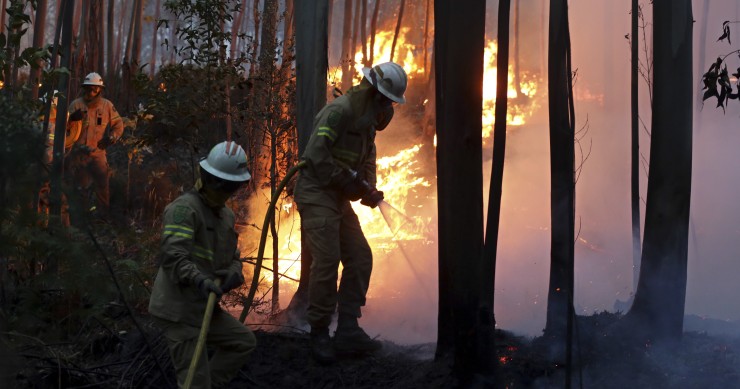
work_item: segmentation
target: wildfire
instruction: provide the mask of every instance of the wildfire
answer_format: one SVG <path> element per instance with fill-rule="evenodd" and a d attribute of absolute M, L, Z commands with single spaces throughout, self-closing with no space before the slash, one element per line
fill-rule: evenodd
<path fill-rule="evenodd" d="M 520 72 L 520 82 L 518 88 L 515 84 L 515 70 L 512 65 L 508 66 L 508 80 L 507 95 L 509 102 L 507 109 L 507 126 L 519 126 L 524 124 L 527 118 L 531 116 L 537 107 L 531 99 L 537 91 L 537 85 L 536 78 L 529 72 Z M 497 75 L 496 60 L 498 51 L 497 42 L 489 40 L 484 51 L 483 109 L 483 138 L 488 140 L 492 136 L 495 120 L 495 111 Z"/>
<path fill-rule="evenodd" d="M 533 99 L 538 89 L 537 77 L 532 73 L 524 71 L 519 71 L 519 84 L 515 84 L 517 76 L 513 65 L 509 65 L 507 95 L 509 102 L 507 109 L 507 126 L 522 126 L 533 113 L 538 106 Z M 495 109 L 497 74 L 496 64 L 498 49 L 496 40 L 488 40 L 484 52 L 484 56 L 482 134 L 485 142 L 491 139 L 495 121 Z M 420 50 L 406 39 L 409 28 L 402 28 L 399 33 L 394 54 L 394 61 L 402 65 L 411 80 L 424 74 L 425 70 L 419 63 L 423 61 L 418 54 Z M 374 59 L 375 64 L 389 61 L 394 32 L 393 30 L 377 32 L 374 48 Z M 354 57 L 353 69 L 354 67 L 353 83 L 358 83 L 362 80 L 363 56 L 362 50 L 358 50 Z M 341 85 L 342 71 L 341 66 L 330 69 L 328 79 L 330 85 L 339 85 L 340 89 L 345 90 L 350 87 Z"/>
<path fill-rule="evenodd" d="M 413 206 L 414 197 L 420 189 L 432 186 L 428 180 L 419 173 L 421 169 L 418 156 L 421 146 L 415 145 L 394 155 L 378 158 L 377 163 L 377 188 L 384 192 L 385 201 L 398 211 L 396 215 L 391 215 L 390 227 L 379 211 L 362 205 L 358 202 L 351 203 L 358 216 L 367 239 L 374 250 L 389 251 L 397 248 L 397 241 L 424 241 L 430 239 L 431 234 L 427 230 L 432 217 L 408 217 L 403 213 L 408 208 Z M 301 248 L 300 243 L 299 216 L 297 212 L 293 212 L 294 205 L 284 196 L 283 201 L 278 204 L 278 221 L 279 251 L 278 270 L 285 277 L 281 278 L 281 294 L 292 295 L 297 287 L 297 281 L 300 277 L 300 260 Z M 263 264 L 264 268 L 261 275 L 263 286 L 272 285 L 273 273 L 266 269 L 274 269 L 271 235 L 268 235 Z M 253 252 L 256 256 L 256 245 L 260 236 L 255 236 L 254 232 L 240 235 L 240 245 L 249 257 Z M 251 209 L 251 213 L 259 216 L 254 220 L 261 220 L 267 210 L 262 207 L 257 207 L 261 209 Z M 260 202 L 269 195 L 269 191 L 260 195 Z M 281 302 L 287 303 L 288 298 L 281 298 Z"/>
<path fill-rule="evenodd" d="M 402 66 L 410 79 L 424 74 L 425 70 L 415 57 L 418 52 L 416 46 L 408 42 L 406 38 L 410 28 L 400 28 L 398 37 L 394 53 L 393 61 Z M 376 33 L 375 40 L 373 47 L 373 58 L 374 64 L 391 61 L 391 51 L 393 43 L 394 30 L 380 31 Z M 363 78 L 364 58 L 362 48 L 355 53 L 352 67 L 354 68 L 353 83 L 359 83 Z M 329 84 L 337 84 L 344 90 L 348 89 L 351 85 L 341 85 L 343 71 L 341 66 L 330 69 L 329 76 Z"/>

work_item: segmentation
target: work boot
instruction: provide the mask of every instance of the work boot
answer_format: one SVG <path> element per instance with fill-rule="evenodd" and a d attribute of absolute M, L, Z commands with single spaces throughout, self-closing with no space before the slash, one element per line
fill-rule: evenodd
<path fill-rule="evenodd" d="M 334 346 L 337 352 L 349 354 L 368 354 L 379 350 L 383 347 L 381 342 L 372 338 L 359 326 L 342 326 L 337 328 L 334 339 Z"/>
<path fill-rule="evenodd" d="M 336 355 L 329 334 L 328 326 L 321 328 L 312 328 L 310 335 L 311 354 L 315 360 L 322 364 L 329 364 L 336 361 Z"/>

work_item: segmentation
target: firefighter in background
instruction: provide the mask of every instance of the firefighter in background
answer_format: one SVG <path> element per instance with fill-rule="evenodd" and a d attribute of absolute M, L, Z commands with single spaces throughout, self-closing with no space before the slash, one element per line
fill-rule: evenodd
<path fill-rule="evenodd" d="M 225 205 L 226 200 L 251 179 L 244 150 L 234 142 L 222 142 L 212 148 L 207 158 L 200 162 L 200 176 L 194 189 L 181 195 L 165 208 L 160 253 L 160 267 L 154 283 L 148 309 L 157 325 L 162 328 L 168 342 L 179 386 L 183 385 L 187 376 L 189 365 L 195 350 L 209 295 L 213 291 L 218 297 L 244 283 L 235 227 L 235 217 L 233 211 Z M 193 383 L 195 389 L 227 384 L 245 363 L 245 357 L 256 347 L 256 338 L 249 328 L 216 306 L 207 336 L 207 345 L 215 350 L 210 359 L 205 347 L 197 366 Z M 216 276 L 223 281 L 220 287 L 215 282 Z"/>
<path fill-rule="evenodd" d="M 310 275 L 307 320 L 311 327 L 311 353 L 319 362 L 330 363 L 336 359 L 336 353 L 360 354 L 373 352 L 381 348 L 381 343 L 369 337 L 357 322 L 366 299 L 373 262 L 371 250 L 349 201 L 361 200 L 362 205 L 376 207 L 384 198 L 383 192 L 376 190 L 376 153 L 375 140 L 376 132 L 384 129 L 393 117 L 393 103 L 405 103 L 404 93 L 407 85 L 407 76 L 401 65 L 391 62 L 363 69 L 364 77 L 360 84 L 353 87 L 322 109 L 315 118 L 313 131 L 302 158 L 307 163 L 297 180 L 294 196 L 302 221 L 302 231 L 313 257 Z M 334 311 L 338 309 L 338 321 L 332 345 L 329 328 Z M 337 291 L 338 267 L 341 261 L 343 268 L 341 281 Z"/>
<path fill-rule="evenodd" d="M 66 164 L 73 178 L 75 187 L 79 190 L 84 192 L 92 185 L 95 192 L 97 201 L 96 205 L 100 215 L 105 218 L 109 213 L 109 181 L 110 175 L 107 157 L 106 148 L 117 141 L 121 137 L 124 127 L 122 119 L 112 103 L 101 96 L 105 86 L 101 76 L 94 72 L 88 74 L 82 83 L 83 95 L 71 102 L 69 109 L 70 114 L 67 127 L 68 135 L 74 142 Z M 83 199 L 87 201 L 87 196 L 83 195 Z M 85 208 L 90 208 L 88 203 Z"/>

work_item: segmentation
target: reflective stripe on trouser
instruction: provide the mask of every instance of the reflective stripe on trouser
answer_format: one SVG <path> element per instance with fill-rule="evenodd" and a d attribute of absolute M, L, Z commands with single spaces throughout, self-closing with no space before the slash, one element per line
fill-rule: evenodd
<path fill-rule="evenodd" d="M 220 309 L 215 309 L 206 340 L 208 346 L 214 349 L 212 357 L 208 360 L 205 346 L 197 367 L 193 381 L 192 388 L 209 388 L 229 383 L 247 361 L 246 357 L 256 346 L 256 339 L 252 331 L 226 312 Z M 168 343 L 170 352 L 177 377 L 178 387 L 183 387 L 186 379 L 190 363 L 197 344 L 200 328 L 181 323 L 169 321 L 154 317 L 155 323 L 162 328 Z"/>
<path fill-rule="evenodd" d="M 365 304 L 372 268 L 372 252 L 362 231 L 357 217 L 348 202 L 344 203 L 340 214 L 330 208 L 306 203 L 300 208 L 302 221 L 302 230 L 313 256 L 309 287 L 309 305 L 307 313 L 307 320 L 313 327 L 327 327 L 338 303 L 338 312 L 357 317 L 361 316 L 361 308 Z M 338 291 L 337 286 L 338 266 L 341 260 L 343 267 L 342 276 Z"/>

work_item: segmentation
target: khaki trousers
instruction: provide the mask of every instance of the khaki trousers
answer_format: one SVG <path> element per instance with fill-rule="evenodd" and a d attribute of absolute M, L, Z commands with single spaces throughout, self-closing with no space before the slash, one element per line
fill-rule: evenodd
<path fill-rule="evenodd" d="M 226 385 L 231 381 L 246 362 L 246 357 L 256 346 L 256 339 L 252 331 L 229 314 L 217 308 L 214 312 L 207 336 L 206 343 L 197 366 L 193 381 L 192 388 L 200 388 L 207 389 Z M 162 328 L 168 343 L 170 352 L 177 377 L 178 387 L 183 388 L 187 376 L 189 367 L 197 344 L 200 328 L 177 322 L 173 322 L 159 318 L 154 318 L 155 323 Z M 208 358 L 207 348 L 213 348 L 212 357 Z"/>
<path fill-rule="evenodd" d="M 312 327 L 327 327 L 331 322 L 331 317 L 337 307 L 340 313 L 361 318 L 361 307 L 365 305 L 373 263 L 371 249 L 362 231 L 357 217 L 348 201 L 343 201 L 340 213 L 328 207 L 311 204 L 303 204 L 299 207 L 302 223 L 302 233 L 305 237 L 313 258 L 310 275 L 309 290 L 309 304 L 307 312 L 307 320 Z M 337 291 L 338 268 L 341 261 L 343 268 L 341 281 Z"/>

